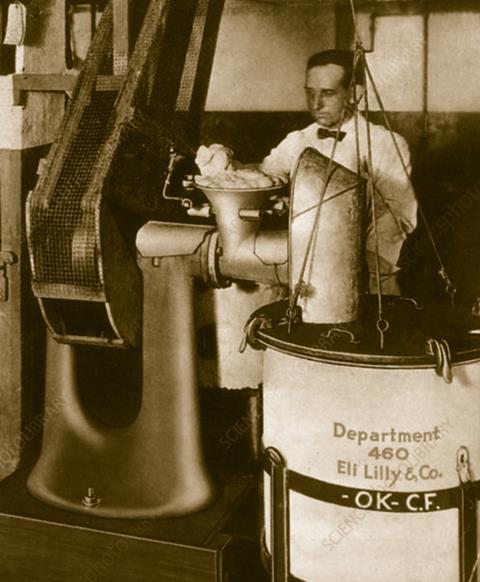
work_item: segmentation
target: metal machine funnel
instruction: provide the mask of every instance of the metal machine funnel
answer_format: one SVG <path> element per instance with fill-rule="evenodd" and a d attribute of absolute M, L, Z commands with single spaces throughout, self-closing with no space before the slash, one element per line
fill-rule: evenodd
<path fill-rule="evenodd" d="M 232 257 L 243 241 L 258 230 L 258 220 L 262 211 L 267 207 L 272 196 L 279 194 L 286 187 L 282 185 L 265 188 L 251 189 L 240 189 L 226 188 L 220 189 L 198 186 L 204 193 L 212 206 L 215 216 L 221 245 L 223 253 L 223 260 L 227 260 Z"/>

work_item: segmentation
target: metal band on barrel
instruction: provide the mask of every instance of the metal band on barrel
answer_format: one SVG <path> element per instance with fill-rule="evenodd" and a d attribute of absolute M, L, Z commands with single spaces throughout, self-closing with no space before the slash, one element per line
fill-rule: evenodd
<path fill-rule="evenodd" d="M 388 513 L 430 513 L 454 508 L 459 509 L 461 502 L 461 487 L 454 487 L 440 490 L 407 492 L 403 491 L 390 491 L 383 489 L 359 489 L 327 482 L 287 469 L 289 490 L 320 501 L 341 506 L 372 511 L 378 511 Z M 480 489 L 480 481 L 471 483 L 471 490 L 477 498 Z M 270 474 L 271 470 L 267 460 L 264 464 L 265 471 Z"/>

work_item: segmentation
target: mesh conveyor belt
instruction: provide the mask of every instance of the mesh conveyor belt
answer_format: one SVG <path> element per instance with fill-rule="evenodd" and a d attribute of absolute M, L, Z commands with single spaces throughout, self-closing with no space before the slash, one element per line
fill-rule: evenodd
<path fill-rule="evenodd" d="M 102 288 L 95 259 L 96 238 L 95 225 L 95 208 L 88 203 L 88 187 L 99 151 L 109 130 L 109 112 L 111 112 L 116 93 L 112 92 L 97 92 L 92 95 L 90 102 L 84 111 L 76 137 L 69 145 L 65 160 L 55 189 L 47 199 L 36 198 L 32 208 L 32 243 L 35 250 L 37 263 L 37 278 L 45 283 L 67 285 L 80 285 L 95 290 Z"/>
<path fill-rule="evenodd" d="M 215 38 L 223 3 L 216 0 L 198 0 L 182 3 L 165 0 L 144 0 L 131 6 L 132 24 L 129 28 L 132 50 L 128 57 L 128 67 L 123 66 L 124 55 L 118 51 L 113 32 L 112 1 L 106 8 L 91 45 L 56 143 L 52 146 L 45 169 L 27 203 L 27 230 L 34 294 L 39 298 L 44 316 L 51 330 L 64 340 L 91 343 L 109 341 L 137 345 L 140 339 L 142 304 L 141 274 L 136 261 L 135 234 L 143 221 L 169 210 L 161 195 L 171 142 L 181 142 L 185 151 L 194 151 L 188 140 L 180 137 L 181 129 L 175 126 L 176 103 L 183 101 L 189 108 L 187 117 L 192 127 L 199 122 L 190 109 L 203 107 L 202 97 L 206 91 L 194 90 L 201 77 L 208 80 L 208 64 L 213 58 L 212 43 L 204 47 L 203 37 Z M 98 321 L 94 331 L 85 330 L 79 322 L 93 317 Z M 95 316 L 93 303 L 104 306 Z M 76 311 L 69 308 L 75 302 Z"/>

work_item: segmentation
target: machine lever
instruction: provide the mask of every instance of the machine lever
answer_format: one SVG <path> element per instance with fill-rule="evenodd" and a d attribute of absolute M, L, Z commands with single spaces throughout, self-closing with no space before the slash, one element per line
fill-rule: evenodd
<path fill-rule="evenodd" d="M 189 216 L 203 218 L 210 218 L 212 215 L 212 209 L 210 205 L 211 204 L 204 204 L 200 206 L 194 206 L 187 209 L 187 213 Z"/>
<path fill-rule="evenodd" d="M 184 160 L 184 156 L 178 154 L 172 143 L 169 149 L 169 159 L 166 174 L 162 191 L 162 198 L 168 200 L 179 201 L 183 207 L 190 209 L 194 207 L 193 201 L 187 197 L 176 196 L 168 194 L 168 192 L 171 186 L 173 174 L 178 163 Z M 183 181 L 183 184 L 187 190 L 192 190 L 190 180 Z"/>

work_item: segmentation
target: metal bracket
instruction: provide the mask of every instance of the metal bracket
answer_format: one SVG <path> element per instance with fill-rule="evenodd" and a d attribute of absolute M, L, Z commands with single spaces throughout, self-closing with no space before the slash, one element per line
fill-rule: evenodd
<path fill-rule="evenodd" d="M 477 546 L 477 499 L 473 485 L 470 464 L 470 457 L 468 449 L 464 446 L 460 446 L 457 451 L 456 462 L 456 468 L 460 483 L 459 518 L 459 578 L 460 582 L 471 582 L 478 579 L 475 573 L 478 565 Z"/>
<path fill-rule="evenodd" d="M 279 451 L 273 447 L 268 447 L 264 452 L 266 460 L 270 466 L 270 522 L 271 554 L 271 582 L 288 582 L 290 574 L 290 543 L 289 520 L 289 501 L 287 469 L 286 463 Z"/>
<path fill-rule="evenodd" d="M 451 364 L 452 358 L 450 346 L 445 339 L 437 339 L 427 338 L 426 353 L 433 356 L 435 360 L 435 370 L 437 375 L 443 378 L 444 381 L 449 384 L 452 382 L 452 375 Z"/>
<path fill-rule="evenodd" d="M 239 348 L 239 352 L 243 353 L 248 345 L 255 350 L 265 350 L 264 344 L 259 343 L 256 338 L 256 334 L 258 330 L 272 327 L 272 320 L 263 314 L 254 315 L 246 322 L 241 342 Z"/>
<path fill-rule="evenodd" d="M 8 301 L 9 297 L 9 285 L 8 270 L 8 266 L 15 264 L 17 261 L 17 256 L 13 252 L 7 251 L 0 251 L 0 301 L 4 302 Z"/>
<path fill-rule="evenodd" d="M 471 313 L 472 311 L 472 315 L 479 317 L 480 315 L 480 296 L 476 296 L 472 308 Z"/>

